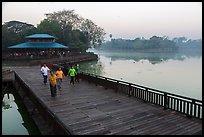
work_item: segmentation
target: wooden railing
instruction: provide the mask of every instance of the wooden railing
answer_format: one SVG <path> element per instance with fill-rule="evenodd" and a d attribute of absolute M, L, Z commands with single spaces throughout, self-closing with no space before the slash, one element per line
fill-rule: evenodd
<path fill-rule="evenodd" d="M 202 119 L 202 101 L 195 99 L 182 96 L 154 89 L 142 86 L 135 84 L 114 79 L 95 75 L 82 72 L 80 75 L 81 78 L 94 83 L 97 85 L 101 85 L 105 87 L 106 88 L 110 88 L 115 90 L 115 92 L 120 92 L 126 94 L 130 97 L 132 96 L 141 99 L 145 102 L 148 102 L 164 107 L 164 109 L 169 109 L 182 113 L 191 118 L 192 117 L 199 118 L 197 119 Z"/>

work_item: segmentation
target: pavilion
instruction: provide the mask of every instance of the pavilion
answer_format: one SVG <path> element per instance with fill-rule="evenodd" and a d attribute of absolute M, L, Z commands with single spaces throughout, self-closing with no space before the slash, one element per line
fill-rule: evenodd
<path fill-rule="evenodd" d="M 15 45 L 9 47 L 7 48 L 12 49 L 14 56 L 14 57 L 19 56 L 33 56 L 37 57 L 41 56 L 46 57 L 50 57 L 54 55 L 60 55 L 66 51 L 67 51 L 68 48 L 69 47 L 55 42 L 55 37 L 48 34 L 32 34 L 34 35 L 27 36 L 25 37 L 26 41 L 27 42 Z"/>
<path fill-rule="evenodd" d="M 38 48 L 42 49 L 53 48 L 68 48 L 68 47 L 61 44 L 55 42 L 55 37 L 47 34 L 34 34 L 32 35 L 24 37 L 27 39 L 27 42 L 15 45 L 8 47 L 9 48 L 19 48 L 17 49 L 22 48 L 20 49 L 25 48 L 35 48 L 39 49 Z"/>

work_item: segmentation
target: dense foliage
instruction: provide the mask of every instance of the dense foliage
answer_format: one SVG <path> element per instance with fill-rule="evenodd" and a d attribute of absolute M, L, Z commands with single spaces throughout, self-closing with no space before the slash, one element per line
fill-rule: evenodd
<path fill-rule="evenodd" d="M 2 25 L 2 51 L 6 50 L 8 46 L 9 46 L 21 43 L 25 41 L 24 38 L 25 36 L 30 35 L 34 33 L 37 33 L 37 29 L 34 26 L 34 25 L 29 24 L 18 21 L 9 21 L 11 22 L 7 22 Z"/>
<path fill-rule="evenodd" d="M 59 12 L 49 13 L 45 14 L 46 18 L 39 23 L 36 28 L 34 25 L 18 21 L 11 21 L 7 22 L 2 25 L 2 51 L 6 50 L 8 46 L 9 46 L 25 42 L 25 36 L 26 36 L 37 33 L 45 33 L 56 37 L 56 42 L 60 43 L 66 46 L 69 46 L 70 50 L 80 51 L 84 51 L 90 47 L 91 46 L 95 47 L 99 45 L 104 41 L 104 37 L 105 33 L 104 30 L 92 22 L 91 20 L 82 18 L 72 10 L 64 10 Z"/>

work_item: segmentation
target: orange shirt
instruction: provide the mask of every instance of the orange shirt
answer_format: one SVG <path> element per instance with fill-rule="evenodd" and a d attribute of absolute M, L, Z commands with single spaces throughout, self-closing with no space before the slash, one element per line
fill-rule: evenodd
<path fill-rule="evenodd" d="M 62 78 L 63 76 L 63 71 L 61 70 L 62 71 L 58 71 L 60 70 L 56 71 L 56 74 L 57 78 Z"/>

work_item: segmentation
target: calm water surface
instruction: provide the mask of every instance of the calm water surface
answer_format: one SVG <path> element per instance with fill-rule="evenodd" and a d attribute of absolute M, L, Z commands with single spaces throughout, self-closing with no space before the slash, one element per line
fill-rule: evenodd
<path fill-rule="evenodd" d="M 12 87 L 10 88 L 9 88 L 6 94 L 5 93 L 3 98 L 2 105 L 2 135 L 40 135 L 40 133 L 34 122 L 29 115 L 29 113 L 27 112 L 25 107 L 21 101 L 20 97 L 15 93 L 15 89 Z"/>
<path fill-rule="evenodd" d="M 202 55 L 198 55 L 188 56 L 180 54 L 164 53 L 166 54 L 150 53 L 112 53 L 96 52 L 99 56 L 99 61 L 94 61 L 87 63 L 81 63 L 80 65 L 81 71 L 83 71 L 94 74 L 125 81 L 137 84 L 156 89 L 171 93 L 174 93 L 180 95 L 197 99 L 202 100 Z"/>

